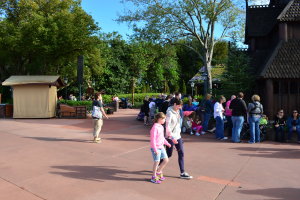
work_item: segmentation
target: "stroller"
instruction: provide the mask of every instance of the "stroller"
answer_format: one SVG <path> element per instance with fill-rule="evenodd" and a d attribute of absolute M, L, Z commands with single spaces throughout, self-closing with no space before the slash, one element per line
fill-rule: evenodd
<path fill-rule="evenodd" d="M 136 120 L 140 121 L 144 121 L 144 119 L 145 113 L 141 111 L 140 111 L 136 118 Z"/>
<path fill-rule="evenodd" d="M 124 109 L 128 108 L 128 99 L 126 98 L 121 98 L 121 101 L 119 106 Z"/>
<path fill-rule="evenodd" d="M 243 140 L 249 140 L 250 138 L 250 125 L 248 123 L 244 123 L 240 134 L 240 139 Z M 267 125 L 259 125 L 260 133 L 260 141 L 262 142 L 266 140 L 267 138 Z"/>

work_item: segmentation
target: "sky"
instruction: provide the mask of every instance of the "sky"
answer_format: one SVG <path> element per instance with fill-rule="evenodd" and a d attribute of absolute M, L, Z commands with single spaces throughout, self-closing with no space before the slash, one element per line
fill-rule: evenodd
<path fill-rule="evenodd" d="M 119 23 L 115 21 L 118 17 L 118 15 L 122 13 L 125 9 L 125 5 L 121 3 L 120 4 L 120 0 L 82 0 L 82 6 L 85 11 L 92 16 L 96 23 L 97 21 L 100 27 L 101 27 L 101 31 L 105 33 L 116 31 L 122 35 L 125 40 L 129 38 L 125 35 L 130 35 L 134 32 L 129 28 L 127 23 Z M 268 4 L 270 0 L 249 0 L 249 1 L 251 5 L 256 4 L 256 5 L 263 4 Z"/>
<path fill-rule="evenodd" d="M 97 22 L 98 22 L 102 32 L 107 33 L 115 31 L 119 32 L 123 37 L 125 39 L 127 39 L 127 34 L 130 35 L 134 32 L 129 28 L 127 23 L 119 23 L 115 21 L 118 17 L 118 14 L 122 14 L 123 10 L 124 12 L 125 7 L 121 2 L 120 4 L 120 0 L 82 0 L 82 6 L 85 11 L 92 16 L 96 23 Z"/>

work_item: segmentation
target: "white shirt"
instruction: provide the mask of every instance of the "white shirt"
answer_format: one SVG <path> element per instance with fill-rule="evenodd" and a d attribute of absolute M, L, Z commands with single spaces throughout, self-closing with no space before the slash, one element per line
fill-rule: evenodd
<path fill-rule="evenodd" d="M 214 118 L 218 117 L 218 116 L 222 118 L 220 119 L 223 119 L 223 115 L 224 109 L 221 103 L 217 102 L 214 104 Z"/>

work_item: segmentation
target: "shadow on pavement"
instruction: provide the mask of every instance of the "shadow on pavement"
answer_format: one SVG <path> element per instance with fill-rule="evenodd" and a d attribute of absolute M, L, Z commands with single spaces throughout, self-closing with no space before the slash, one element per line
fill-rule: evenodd
<path fill-rule="evenodd" d="M 138 139 L 124 138 L 105 138 L 102 140 L 106 140 L 119 141 L 126 141 L 141 142 L 150 142 L 150 139 Z"/>
<path fill-rule="evenodd" d="M 49 173 L 71 178 L 87 180 L 103 182 L 107 180 L 128 181 L 145 181 L 149 182 L 151 177 L 151 172 L 149 171 L 144 170 L 140 171 L 128 171 L 119 169 L 113 166 L 52 166 L 52 168 L 60 170 L 58 171 L 54 171 Z M 144 177 L 142 178 L 133 178 L 132 179 L 133 175 L 140 175 Z"/>
<path fill-rule="evenodd" d="M 259 195 L 264 196 L 278 200 L 287 200 L 287 199 L 291 200 L 295 200 L 299 199 L 300 195 L 300 189 L 298 188 L 270 188 L 268 189 L 247 190 L 240 190 L 237 192 L 249 195 Z"/>
<path fill-rule="evenodd" d="M 91 140 L 75 139 L 58 138 L 40 137 L 24 137 L 22 138 L 32 139 L 44 141 L 57 142 L 67 142 L 65 141 L 71 142 L 75 142 L 88 143 L 92 143 L 92 141 Z"/>
<path fill-rule="evenodd" d="M 256 157 L 273 158 L 294 159 L 299 159 L 300 157 L 300 149 L 292 149 L 284 148 L 286 149 L 276 148 L 272 148 L 254 147 L 238 147 L 234 148 L 230 148 L 236 150 L 249 151 L 253 151 L 256 153 L 240 154 L 242 156 L 252 156 Z"/>

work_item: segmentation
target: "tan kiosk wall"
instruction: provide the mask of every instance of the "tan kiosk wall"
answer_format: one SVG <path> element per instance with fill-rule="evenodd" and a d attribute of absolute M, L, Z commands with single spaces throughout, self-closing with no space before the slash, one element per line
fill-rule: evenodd
<path fill-rule="evenodd" d="M 45 85 L 21 85 L 19 86 L 13 86 L 14 111 L 13 118 L 50 118 L 55 116 L 55 109 L 57 98 L 57 91 L 56 87 Z"/>

